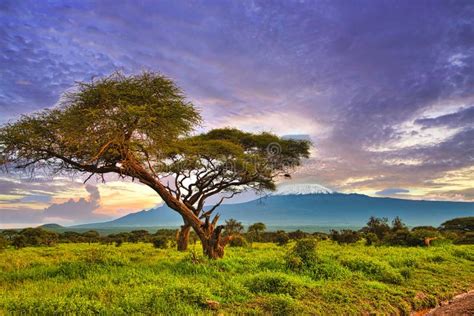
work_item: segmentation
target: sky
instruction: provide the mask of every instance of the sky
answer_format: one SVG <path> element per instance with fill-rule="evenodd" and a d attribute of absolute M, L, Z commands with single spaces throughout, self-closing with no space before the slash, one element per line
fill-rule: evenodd
<path fill-rule="evenodd" d="M 469 1 L 202 1 L 12 1 L 0 1 L 0 124 L 56 104 L 61 95 L 78 81 L 86 81 L 120 70 L 128 74 L 145 70 L 158 71 L 174 79 L 201 112 L 204 119 L 202 130 L 231 126 L 254 132 L 270 131 L 280 135 L 308 135 L 313 142 L 312 155 L 295 174 L 292 181 L 299 183 L 318 183 L 337 191 L 416 199 L 474 201 L 474 2 Z M 108 183 L 82 183 L 81 179 L 40 176 L 28 178 L 2 173 L 0 177 L 0 227 L 33 225 L 46 222 L 73 223 L 105 220 L 157 205 L 161 200 L 149 189 L 138 184 L 111 179 Z"/>

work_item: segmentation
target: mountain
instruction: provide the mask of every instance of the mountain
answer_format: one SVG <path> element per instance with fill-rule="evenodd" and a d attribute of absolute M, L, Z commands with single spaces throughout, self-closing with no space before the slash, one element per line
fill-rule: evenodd
<path fill-rule="evenodd" d="M 39 227 L 39 228 L 48 229 L 61 229 L 65 227 L 55 223 L 47 223 L 49 224 L 44 224 L 40 226 Z"/>
<path fill-rule="evenodd" d="M 330 194 L 335 193 L 334 191 L 321 185 L 317 184 L 308 184 L 302 183 L 304 184 L 287 184 L 278 186 L 276 192 L 269 193 L 272 195 L 297 195 L 318 194 Z"/>
<path fill-rule="evenodd" d="M 364 225 L 370 216 L 394 218 L 396 216 L 400 216 L 404 222 L 411 226 L 427 225 L 438 226 L 446 220 L 458 217 L 474 215 L 474 202 L 427 201 L 372 197 L 359 194 L 346 194 L 338 193 L 319 185 L 302 185 L 282 186 L 274 193 L 266 197 L 243 203 L 222 205 L 216 212 L 220 213 L 222 223 L 225 219 L 234 218 L 246 224 L 257 222 L 263 222 L 270 227 L 302 227 L 306 226 L 331 227 L 360 227 Z M 74 227 L 92 229 L 112 227 L 141 227 L 160 226 L 175 227 L 181 225 L 182 221 L 181 216 L 164 205 L 157 208 L 133 213 L 109 222 L 79 225 Z"/>

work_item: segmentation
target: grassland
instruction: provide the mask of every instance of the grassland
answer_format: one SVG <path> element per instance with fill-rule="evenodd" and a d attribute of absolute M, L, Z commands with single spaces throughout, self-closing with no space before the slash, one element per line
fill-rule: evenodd
<path fill-rule="evenodd" d="M 361 244 L 339 245 L 330 241 L 322 241 L 318 243 L 317 262 L 313 269 L 299 272 L 290 271 L 285 264 L 285 255 L 291 246 L 280 247 L 273 244 L 254 244 L 252 248 L 228 248 L 224 260 L 210 261 L 170 249 L 155 249 L 149 244 L 124 244 L 120 247 L 95 244 L 62 244 L 52 247 L 30 247 L 19 250 L 8 249 L 0 254 L 0 314 L 43 314 L 62 313 L 87 314 L 98 313 L 118 315 L 123 314 L 272 314 L 277 315 L 306 314 L 407 314 L 411 311 L 429 307 L 456 294 L 471 289 L 474 284 L 474 246 L 441 245 L 428 248 L 374 247 Z"/>

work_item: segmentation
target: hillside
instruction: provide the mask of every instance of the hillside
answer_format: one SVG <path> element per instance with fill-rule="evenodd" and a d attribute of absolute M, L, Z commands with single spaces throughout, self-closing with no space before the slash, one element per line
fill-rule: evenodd
<path fill-rule="evenodd" d="M 315 194 L 277 194 L 244 203 L 222 205 L 218 210 L 222 220 L 235 218 L 244 223 L 263 222 L 269 226 L 288 227 L 316 226 L 323 227 L 339 227 L 343 226 L 362 227 L 370 216 L 386 217 L 391 218 L 399 215 L 409 226 L 428 225 L 437 226 L 451 218 L 474 215 L 474 203 L 465 202 L 425 201 L 370 197 L 365 195 L 355 194 L 327 193 L 317 193 Z M 137 227 L 162 226 L 178 226 L 183 222 L 179 215 L 165 205 L 154 209 L 133 213 L 109 222 L 87 224 L 75 226 L 77 228 Z"/>

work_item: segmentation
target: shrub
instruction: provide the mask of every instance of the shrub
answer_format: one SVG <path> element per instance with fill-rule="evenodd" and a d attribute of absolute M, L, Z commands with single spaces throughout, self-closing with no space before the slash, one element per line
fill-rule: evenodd
<path fill-rule="evenodd" d="M 230 240 L 229 245 L 231 247 L 242 247 L 247 246 L 247 242 L 245 238 L 241 235 L 234 235 L 232 239 Z"/>
<path fill-rule="evenodd" d="M 463 234 L 457 239 L 456 239 L 454 243 L 457 244 L 467 244 L 471 245 L 474 244 L 474 232 L 468 232 Z"/>
<path fill-rule="evenodd" d="M 316 258 L 316 248 L 317 244 L 316 240 L 312 239 L 304 239 L 297 241 L 297 242 L 293 248 L 292 252 L 299 257 L 305 262 L 310 262 L 315 260 Z"/>
<path fill-rule="evenodd" d="M 451 231 L 470 232 L 474 231 L 474 216 L 470 217 L 464 217 L 452 219 L 445 222 L 441 224 L 440 229 L 446 231 Z"/>
<path fill-rule="evenodd" d="M 346 244 L 353 243 L 357 242 L 361 238 L 360 234 L 356 231 L 355 231 L 347 229 L 345 230 L 339 230 L 341 231 L 332 230 L 330 235 L 332 240 L 337 242 L 340 244 Z"/>
<path fill-rule="evenodd" d="M 167 238 L 163 237 L 156 237 L 158 238 L 154 238 L 152 242 L 154 247 L 156 248 L 163 249 L 167 249 L 169 243 Z"/>
<path fill-rule="evenodd" d="M 408 229 L 402 229 L 400 230 L 388 233 L 383 240 L 383 243 L 390 245 L 401 246 L 407 246 L 416 245 L 417 243 Z"/>
<path fill-rule="evenodd" d="M 287 294 L 293 296 L 297 293 L 298 287 L 295 283 L 290 280 L 285 274 L 275 273 L 262 273 L 248 280 L 245 284 L 246 286 L 251 292 L 259 294 L 263 293 L 282 294 Z"/>
<path fill-rule="evenodd" d="M 294 240 L 298 240 L 302 239 L 307 238 L 308 234 L 300 230 L 295 230 L 297 231 L 289 232 L 288 234 L 290 239 Z"/>
<path fill-rule="evenodd" d="M 0 250 L 2 250 L 6 248 L 7 248 L 8 244 L 8 242 L 6 238 L 0 235 Z"/>
<path fill-rule="evenodd" d="M 287 268 L 293 271 L 298 271 L 303 269 L 304 268 L 304 264 L 301 258 L 290 253 L 290 254 L 287 255 L 285 259 Z"/>
<path fill-rule="evenodd" d="M 386 218 L 377 218 L 373 216 L 368 219 L 369 220 L 366 225 L 362 230 L 365 233 L 373 233 L 377 236 L 379 240 L 382 240 L 391 230 L 391 229 L 388 223 L 388 219 Z"/>
<path fill-rule="evenodd" d="M 289 237 L 287 233 L 283 231 L 277 231 L 275 237 L 275 242 L 280 246 L 286 245 L 289 241 Z"/>
<path fill-rule="evenodd" d="M 366 234 L 365 233 L 364 237 L 366 241 L 366 245 L 368 245 L 368 246 L 377 244 L 379 241 L 379 240 L 376 234 L 370 232 Z"/>
<path fill-rule="evenodd" d="M 292 270 L 300 270 L 306 267 L 312 266 L 316 261 L 316 248 L 317 242 L 313 239 L 302 239 L 297 241 L 297 242 L 289 252 L 286 257 L 285 260 L 288 268 Z"/>
<path fill-rule="evenodd" d="M 165 288 L 161 296 L 164 300 L 168 306 L 177 305 L 184 303 L 191 305 L 197 306 L 203 308 L 207 306 L 207 303 L 206 303 L 210 296 L 210 294 L 208 290 L 202 287 L 198 287 L 191 285 L 180 285 L 172 286 Z"/>
<path fill-rule="evenodd" d="M 27 242 L 28 241 L 26 237 L 22 235 L 17 235 L 13 237 L 12 244 L 16 249 L 19 249 L 27 246 L 28 245 Z"/>
<path fill-rule="evenodd" d="M 272 315 L 295 315 L 300 314 L 299 308 L 294 299 L 287 295 L 273 295 L 268 297 L 264 303 L 264 308 Z"/>
<path fill-rule="evenodd" d="M 468 250 L 455 249 L 452 254 L 456 257 L 459 258 L 466 259 L 464 260 L 474 261 L 474 251 L 472 252 L 466 251 Z"/>
<path fill-rule="evenodd" d="M 356 258 L 343 261 L 343 264 L 353 271 L 359 271 L 368 277 L 378 281 L 394 284 L 401 284 L 403 280 L 402 275 L 394 269 L 389 266 L 376 261 L 361 259 L 363 258 Z"/>
<path fill-rule="evenodd" d="M 350 275 L 350 271 L 346 268 L 342 266 L 336 261 L 322 261 L 313 265 L 310 269 L 310 275 L 312 279 L 317 280 L 322 280 L 320 279 L 329 280 L 341 280 L 346 278 Z"/>

